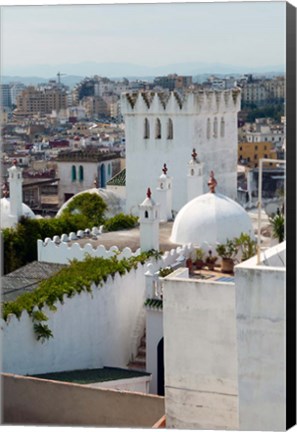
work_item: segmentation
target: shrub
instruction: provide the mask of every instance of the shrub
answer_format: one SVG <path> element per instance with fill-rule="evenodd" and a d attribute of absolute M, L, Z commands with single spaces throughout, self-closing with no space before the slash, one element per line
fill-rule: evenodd
<path fill-rule="evenodd" d="M 115 231 L 119 230 L 130 229 L 136 226 L 138 222 L 138 217 L 131 215 L 127 215 L 123 213 L 120 213 L 109 219 L 104 223 L 104 227 L 106 231 Z"/>

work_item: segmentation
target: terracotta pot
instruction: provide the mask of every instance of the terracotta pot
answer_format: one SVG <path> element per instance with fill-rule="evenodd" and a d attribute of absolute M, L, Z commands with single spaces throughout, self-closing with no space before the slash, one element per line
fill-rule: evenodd
<path fill-rule="evenodd" d="M 205 264 L 204 264 L 203 260 L 197 260 L 196 259 L 195 264 L 197 270 L 202 269 Z"/>
<path fill-rule="evenodd" d="M 222 272 L 225 273 L 233 273 L 234 269 L 234 263 L 233 259 L 229 258 L 222 258 L 221 269 Z"/>
<path fill-rule="evenodd" d="M 214 270 L 215 266 L 215 263 L 209 262 L 206 263 L 206 264 L 209 270 Z"/>

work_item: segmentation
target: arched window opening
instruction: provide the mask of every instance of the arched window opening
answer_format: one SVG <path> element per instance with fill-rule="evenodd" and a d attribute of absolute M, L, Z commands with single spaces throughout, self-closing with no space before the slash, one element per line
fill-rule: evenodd
<path fill-rule="evenodd" d="M 155 138 L 157 139 L 161 139 L 161 122 L 159 118 L 156 119 L 155 134 Z"/>
<path fill-rule="evenodd" d="M 84 179 L 84 169 L 82 165 L 80 165 L 79 168 L 79 181 L 83 181 Z"/>
<path fill-rule="evenodd" d="M 213 134 L 214 138 L 217 138 L 218 136 L 218 121 L 216 116 L 214 120 L 213 130 Z"/>
<path fill-rule="evenodd" d="M 144 139 L 148 139 L 150 137 L 149 122 L 147 118 L 145 118 L 144 125 Z"/>
<path fill-rule="evenodd" d="M 209 117 L 207 120 L 207 139 L 210 139 L 211 133 L 211 121 Z"/>
<path fill-rule="evenodd" d="M 146 209 L 144 216 L 146 218 L 148 218 L 149 215 L 147 210 Z"/>
<path fill-rule="evenodd" d="M 167 128 L 167 139 L 173 139 L 173 124 L 172 119 L 169 118 Z"/>
<path fill-rule="evenodd" d="M 194 174 L 194 169 L 191 169 L 191 176 L 195 175 Z"/>
<path fill-rule="evenodd" d="M 220 136 L 223 137 L 224 137 L 225 133 L 225 123 L 224 118 L 221 118 L 220 131 Z"/>
<path fill-rule="evenodd" d="M 72 174 L 72 181 L 76 181 L 77 178 L 76 173 L 76 168 L 73 164 L 72 168 L 72 172 L 71 170 Z"/>

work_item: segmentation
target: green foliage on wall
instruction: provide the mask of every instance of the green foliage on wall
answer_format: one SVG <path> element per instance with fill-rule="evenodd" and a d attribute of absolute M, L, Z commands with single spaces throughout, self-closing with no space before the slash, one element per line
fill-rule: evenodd
<path fill-rule="evenodd" d="M 86 256 L 85 260 L 81 261 L 73 260 L 70 265 L 62 269 L 55 275 L 41 282 L 35 291 L 24 293 L 13 301 L 3 303 L 2 308 L 2 317 L 6 321 L 10 313 L 20 318 L 23 311 L 27 311 L 31 317 L 34 325 L 34 329 L 37 339 L 43 341 L 53 336 L 51 331 L 46 324 L 41 324 L 42 320 L 47 322 L 48 318 L 42 309 L 46 306 L 55 311 L 57 302 L 63 303 L 65 297 L 70 298 L 84 291 L 91 293 L 93 284 L 98 287 L 102 286 L 109 276 L 114 277 L 117 273 L 122 276 L 133 268 L 136 269 L 139 264 L 143 264 L 150 258 L 158 259 L 159 255 L 156 251 L 153 250 L 139 254 L 139 256 L 118 260 L 116 256 L 109 259 L 105 259 L 97 257 Z"/>

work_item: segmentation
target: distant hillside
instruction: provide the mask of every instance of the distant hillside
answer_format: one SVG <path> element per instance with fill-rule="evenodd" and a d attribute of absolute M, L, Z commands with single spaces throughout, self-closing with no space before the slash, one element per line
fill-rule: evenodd
<path fill-rule="evenodd" d="M 132 77 L 142 79 L 145 77 L 154 77 L 173 73 L 196 76 L 203 74 L 241 74 L 245 73 L 264 74 L 279 74 L 284 73 L 285 67 L 281 65 L 277 65 L 264 67 L 258 67 L 229 65 L 218 63 L 193 62 L 170 64 L 156 67 L 125 63 L 109 63 L 87 62 L 81 62 L 83 63 L 56 65 L 36 65 L 28 67 L 22 67 L 6 70 L 6 75 L 3 79 L 10 75 L 18 75 L 18 77 L 26 77 L 29 82 L 42 82 L 51 77 L 56 78 L 58 71 L 66 75 L 61 76 L 62 82 L 72 87 L 75 83 L 80 81 L 83 77 L 97 75 L 112 78 Z M 27 81 L 23 78 L 22 82 L 27 83 Z"/>
<path fill-rule="evenodd" d="M 11 76 L 5 75 L 1 77 L 1 81 L 3 84 L 7 84 L 11 82 L 21 82 L 27 86 L 30 85 L 35 85 L 48 82 L 48 80 L 52 79 L 57 80 L 57 76 L 54 76 L 47 78 L 35 76 Z M 61 76 L 61 82 L 67 86 L 71 89 L 79 82 L 84 78 L 84 76 L 80 76 L 68 75 L 66 76 Z"/>

